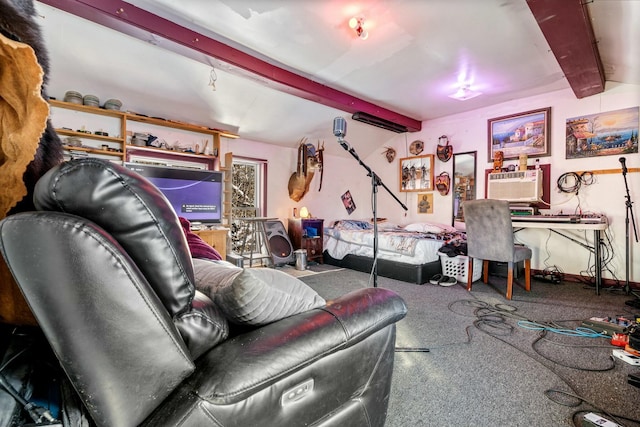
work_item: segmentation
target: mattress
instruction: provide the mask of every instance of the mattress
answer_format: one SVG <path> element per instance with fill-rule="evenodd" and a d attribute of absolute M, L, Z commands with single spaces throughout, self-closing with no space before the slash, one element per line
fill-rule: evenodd
<path fill-rule="evenodd" d="M 435 226 L 431 223 L 428 227 L 421 223 L 422 227 L 378 227 L 377 258 L 407 264 L 420 265 L 439 261 L 438 249 L 448 242 L 460 238 L 460 233 L 447 226 Z M 350 254 L 373 259 L 374 231 L 370 223 L 359 221 L 338 221 L 333 226 L 324 228 L 324 250 L 333 258 L 339 260 Z"/>

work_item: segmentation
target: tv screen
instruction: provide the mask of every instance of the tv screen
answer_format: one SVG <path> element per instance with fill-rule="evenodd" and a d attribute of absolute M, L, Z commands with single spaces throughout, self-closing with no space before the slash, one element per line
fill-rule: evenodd
<path fill-rule="evenodd" d="M 133 163 L 125 163 L 125 166 L 143 176 L 159 189 L 169 201 L 178 216 L 183 217 L 191 222 L 212 223 L 220 223 L 222 218 L 223 173 L 218 171 L 173 168 Z"/>

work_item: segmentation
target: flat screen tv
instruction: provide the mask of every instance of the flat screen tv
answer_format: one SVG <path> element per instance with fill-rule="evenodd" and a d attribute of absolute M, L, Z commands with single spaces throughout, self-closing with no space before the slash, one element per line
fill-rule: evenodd
<path fill-rule="evenodd" d="M 173 168 L 135 163 L 125 163 L 125 166 L 143 176 L 159 189 L 166 197 L 179 217 L 184 217 L 192 223 L 221 223 L 222 216 L 223 173 L 218 171 L 177 168 Z"/>

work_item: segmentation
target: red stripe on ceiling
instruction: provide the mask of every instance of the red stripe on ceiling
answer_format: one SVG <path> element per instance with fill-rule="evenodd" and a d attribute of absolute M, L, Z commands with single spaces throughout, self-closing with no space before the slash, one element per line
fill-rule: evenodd
<path fill-rule="evenodd" d="M 403 126 L 412 132 L 421 130 L 422 122 L 321 84 L 252 56 L 239 50 L 129 4 L 120 0 L 38 0 L 40 2 L 139 39 L 149 42 L 151 33 L 171 42 L 169 46 L 161 45 L 177 53 L 210 65 L 206 55 L 275 83 L 277 88 L 302 98 L 350 113 L 362 111 Z M 199 56 L 195 52 L 203 54 Z"/>
<path fill-rule="evenodd" d="M 577 98 L 582 98 L 603 92 L 605 81 L 604 73 L 587 7 L 581 0 L 528 0 L 526 1 Z"/>

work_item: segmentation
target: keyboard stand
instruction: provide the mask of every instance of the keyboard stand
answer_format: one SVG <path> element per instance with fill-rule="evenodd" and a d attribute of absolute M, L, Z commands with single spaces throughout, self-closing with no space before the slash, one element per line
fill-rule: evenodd
<path fill-rule="evenodd" d="M 603 242 L 601 233 L 608 228 L 608 222 L 594 223 L 585 223 L 555 222 L 533 221 L 529 222 L 525 221 L 513 221 L 514 232 L 529 228 L 547 229 L 580 245 L 594 254 L 595 262 L 595 281 L 596 295 L 600 295 L 600 290 L 602 286 L 602 253 L 601 246 Z M 563 233 L 558 230 L 592 230 L 594 234 L 594 245 L 591 246 Z"/>

